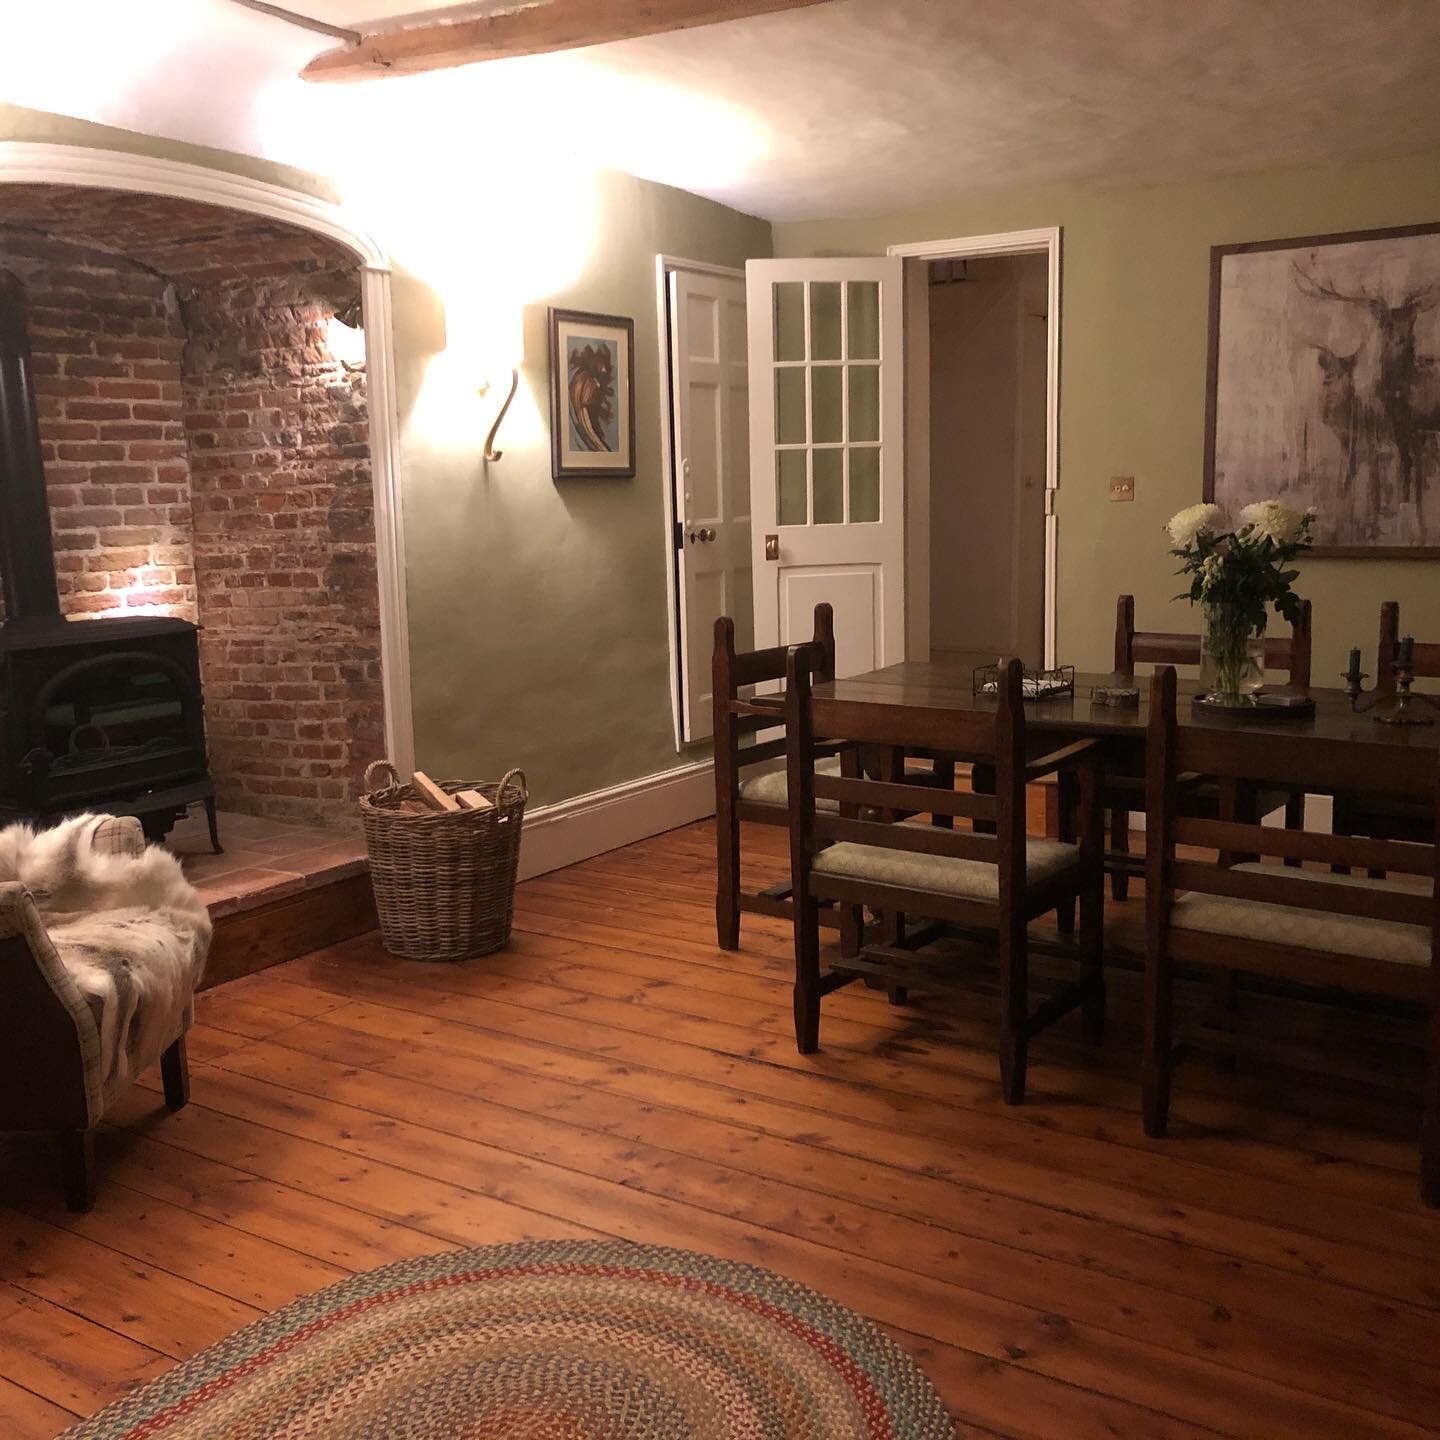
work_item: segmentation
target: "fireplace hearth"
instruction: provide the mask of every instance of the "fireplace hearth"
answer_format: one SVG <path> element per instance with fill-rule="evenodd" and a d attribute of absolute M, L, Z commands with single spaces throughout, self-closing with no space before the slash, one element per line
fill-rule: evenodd
<path fill-rule="evenodd" d="M 196 626 L 182 619 L 148 615 L 71 621 L 61 616 L 34 394 L 24 289 L 15 275 L 0 269 L 0 582 L 5 615 L 0 627 L 0 823 L 21 819 L 44 824 L 86 809 L 137 816 L 151 839 L 161 838 L 193 802 L 206 805 L 212 842 L 219 849 L 213 784 L 208 767 Z"/>

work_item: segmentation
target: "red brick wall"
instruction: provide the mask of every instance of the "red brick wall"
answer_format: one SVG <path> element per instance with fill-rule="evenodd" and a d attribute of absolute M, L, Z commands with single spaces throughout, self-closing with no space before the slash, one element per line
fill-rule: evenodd
<path fill-rule="evenodd" d="M 26 285 L 38 411 L 63 612 L 74 619 L 146 610 L 196 619 L 188 466 L 180 361 L 186 335 L 169 281 L 119 256 L 0 225 L 0 264 L 16 273 Z"/>
<path fill-rule="evenodd" d="M 304 276 L 213 286 L 185 302 L 189 334 L 184 377 L 191 470 L 207 722 L 223 807 L 296 819 L 352 814 L 362 769 L 384 749 L 377 580 L 364 374 L 335 362 L 324 341 L 329 306 L 311 299 Z"/>
<path fill-rule="evenodd" d="M 52 228 L 108 233 L 119 224 L 114 210 L 91 214 L 82 192 L 37 193 L 34 228 L 0 226 L 0 264 L 15 271 L 27 287 L 40 423 L 63 612 L 75 618 L 149 610 L 199 620 L 211 761 L 222 808 L 307 821 L 351 819 L 363 766 L 383 751 L 377 578 L 364 373 L 336 363 L 324 342 L 327 317 L 357 293 L 354 268 L 299 231 L 280 235 L 213 208 L 128 196 L 122 237 L 144 265 L 95 247 L 50 238 L 44 205 L 70 204 Z"/>

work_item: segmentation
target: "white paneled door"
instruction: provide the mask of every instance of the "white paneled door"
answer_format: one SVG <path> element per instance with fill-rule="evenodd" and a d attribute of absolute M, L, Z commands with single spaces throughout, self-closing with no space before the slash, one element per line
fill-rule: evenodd
<path fill-rule="evenodd" d="M 755 643 L 761 648 L 809 639 L 815 603 L 826 600 L 834 607 L 838 673 L 853 674 L 904 659 L 903 368 L 902 262 L 898 258 L 749 261 L 746 266 L 750 381 L 750 474 Z"/>
<path fill-rule="evenodd" d="M 683 734 L 689 743 L 712 735 L 711 659 L 714 621 L 728 614 L 735 620 L 737 647 L 748 650 L 753 644 L 750 524 L 749 441 L 745 284 L 737 277 L 677 270 L 669 276 L 676 483 L 676 526 Z"/>

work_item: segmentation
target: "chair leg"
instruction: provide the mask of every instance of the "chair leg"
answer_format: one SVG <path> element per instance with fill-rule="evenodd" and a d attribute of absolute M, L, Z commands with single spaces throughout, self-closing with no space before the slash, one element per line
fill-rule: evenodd
<path fill-rule="evenodd" d="M 1145 1035 L 1142 1066 L 1142 1112 L 1145 1135 L 1162 1139 L 1167 1133 L 1173 1060 L 1172 1029 L 1172 979 L 1169 957 L 1163 953 L 1156 953 L 1153 942 L 1146 957 L 1144 979 L 1145 1013 Z"/>
<path fill-rule="evenodd" d="M 1420 1189 L 1422 1202 L 1431 1208 L 1440 1208 L 1440 1006 L 1432 1005 L 1428 1020 L 1428 1049 L 1421 1134 Z"/>
<path fill-rule="evenodd" d="M 1104 968 L 1103 919 L 1103 870 L 1087 883 L 1080 897 L 1080 927 L 1079 946 L 1081 954 L 1082 979 L 1087 987 L 1081 1009 L 1083 1034 L 1089 1043 L 1099 1045 L 1104 1040 L 1106 999 Z"/>
<path fill-rule="evenodd" d="M 1056 800 L 1056 821 L 1054 829 L 1055 837 L 1063 843 L 1076 843 L 1076 808 L 1078 804 L 1078 789 L 1072 775 L 1062 772 L 1058 777 L 1054 788 Z M 1056 907 L 1057 930 L 1062 937 L 1071 937 L 1075 934 L 1076 903 L 1073 897 L 1061 902 Z"/>
<path fill-rule="evenodd" d="M 889 1003 L 893 1006 L 905 1006 L 908 1002 L 908 987 L 897 984 L 889 987 L 888 992 Z"/>
<path fill-rule="evenodd" d="M 1129 855 L 1129 811 L 1123 808 L 1115 808 L 1110 811 L 1110 849 L 1121 855 Z M 1128 900 L 1129 888 L 1129 876 L 1127 872 L 1117 868 L 1111 872 L 1111 897 L 1118 902 Z"/>
<path fill-rule="evenodd" d="M 185 1037 L 182 1035 L 162 1053 L 161 1060 L 162 1079 L 166 1104 L 173 1112 L 183 1108 L 189 1101 L 190 1091 Z"/>
<path fill-rule="evenodd" d="M 793 1001 L 796 1043 L 799 1054 L 812 1054 L 818 1050 L 820 1012 L 818 908 L 813 900 L 800 901 L 797 897 L 794 921 L 794 937 L 796 968 Z"/>
<path fill-rule="evenodd" d="M 936 759 L 933 763 L 933 773 L 938 784 L 951 791 L 954 791 L 955 765 L 953 760 Z M 932 814 L 931 819 L 932 827 L 948 830 L 953 830 L 955 826 L 955 817 L 949 814 L 943 815 Z"/>
<path fill-rule="evenodd" d="M 1000 937 L 1000 974 L 1002 1010 L 1002 1023 L 999 1055 L 1002 1093 L 1005 1103 L 1015 1106 L 1024 1102 L 1028 1053 L 1028 1040 L 1025 1027 L 1029 1016 L 1028 993 L 1028 956 L 1026 932 L 1023 922 L 1002 921 Z"/>
<path fill-rule="evenodd" d="M 730 807 L 723 806 L 717 809 L 716 824 L 717 874 L 716 907 L 717 943 L 720 949 L 733 951 L 739 948 L 740 922 L 740 839 L 738 819 Z"/>
<path fill-rule="evenodd" d="M 93 1209 L 95 1198 L 94 1173 L 94 1129 L 62 1131 L 60 1138 L 62 1175 L 67 1208 L 73 1213 L 87 1213 Z"/>
<path fill-rule="evenodd" d="M 1292 831 L 1304 830 L 1305 797 L 1303 793 L 1289 795 L 1285 807 L 1285 829 Z M 1287 857 L 1284 862 L 1287 867 L 1297 868 L 1301 867 L 1301 860 Z"/>
<path fill-rule="evenodd" d="M 1232 969 L 1220 969 L 1215 972 L 1214 980 L 1216 1008 L 1220 1013 L 1221 1024 L 1233 1031 L 1240 1005 L 1240 973 Z M 1233 1053 L 1218 1055 L 1215 1060 L 1216 1068 L 1222 1073 L 1235 1075 L 1239 1069 L 1237 1056 Z"/>

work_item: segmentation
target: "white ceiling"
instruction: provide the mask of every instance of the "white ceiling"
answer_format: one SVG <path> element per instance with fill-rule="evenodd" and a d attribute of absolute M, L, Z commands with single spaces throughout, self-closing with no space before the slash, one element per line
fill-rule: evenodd
<path fill-rule="evenodd" d="M 407 108 L 426 115 L 427 135 L 453 125 L 457 136 L 538 133 L 591 159 L 683 187 L 773 219 L 849 215 L 920 206 L 978 188 L 1056 183 L 1115 186 L 1381 155 L 1440 145 L 1440 4 L 1435 0 L 976 0 L 842 0 L 786 14 L 407 80 L 344 86 L 303 86 L 294 77 L 306 58 L 334 42 L 219 0 L 49 0 L 9 18 L 0 68 L 0 98 L 323 169 L 326 142 L 338 127 L 403 127 Z M 335 23 L 372 25 L 387 12 L 477 10 L 431 0 L 287 0 L 291 7 Z"/>

